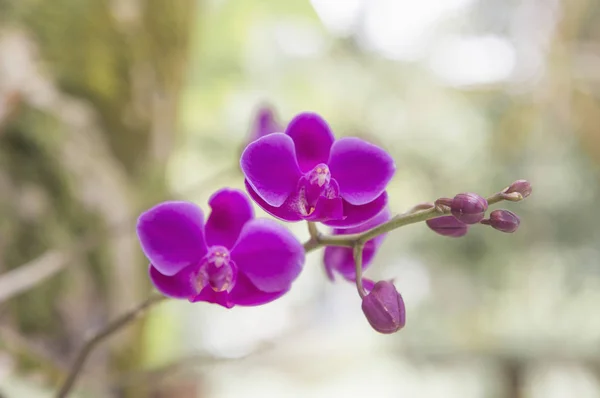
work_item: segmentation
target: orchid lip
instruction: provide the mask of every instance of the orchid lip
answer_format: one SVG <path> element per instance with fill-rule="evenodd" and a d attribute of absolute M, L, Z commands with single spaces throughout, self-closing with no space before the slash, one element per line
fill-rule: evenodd
<path fill-rule="evenodd" d="M 301 177 L 298 184 L 298 210 L 302 217 L 309 217 L 315 212 L 321 199 L 333 199 L 339 196 L 335 180 L 331 178 L 331 174 L 329 168 L 326 164 L 322 163 L 317 165 L 310 171 Z"/>
<path fill-rule="evenodd" d="M 214 246 L 209 248 L 208 253 L 202 261 L 200 266 L 195 276 L 194 285 L 198 295 L 205 287 L 210 286 L 216 292 L 231 291 L 235 283 L 236 271 L 234 263 L 230 259 L 230 253 L 224 246 Z"/>

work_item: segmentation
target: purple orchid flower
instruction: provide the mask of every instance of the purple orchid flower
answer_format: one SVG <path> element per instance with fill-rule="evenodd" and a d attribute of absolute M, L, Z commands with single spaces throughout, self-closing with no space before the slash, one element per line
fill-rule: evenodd
<path fill-rule="evenodd" d="M 251 197 L 268 213 L 279 219 L 292 222 L 303 220 L 318 222 L 337 228 L 348 228 L 362 224 L 377 215 L 387 204 L 386 187 L 395 172 L 395 163 L 389 154 L 381 148 L 357 138 L 349 137 L 336 140 L 327 124 L 320 116 L 313 113 L 301 113 L 288 124 L 285 133 L 271 133 L 249 144 L 241 156 L 241 167 L 246 179 L 246 187 Z"/>
<path fill-rule="evenodd" d="M 283 226 L 274 221 L 266 219 L 255 219 L 250 201 L 241 190 L 223 189 L 216 192 L 208 201 L 212 210 L 205 224 L 202 209 L 193 203 L 178 201 L 164 202 L 144 212 L 138 219 L 137 232 L 143 252 L 150 261 L 149 274 L 151 281 L 160 292 L 169 297 L 181 299 L 187 299 L 191 302 L 204 301 L 230 308 L 235 305 L 254 306 L 270 302 L 285 294 L 301 271 L 305 255 L 302 244 Z"/>
<path fill-rule="evenodd" d="M 335 281 L 335 273 L 339 274 L 348 281 L 355 282 L 356 278 L 356 265 L 354 259 L 352 248 L 327 246 L 325 250 L 324 257 L 325 270 L 330 280 Z M 357 227 L 345 229 L 333 229 L 333 235 L 344 235 L 364 232 L 390 220 L 391 216 L 390 209 L 386 206 L 379 214 L 367 222 Z M 362 269 L 366 270 L 373 260 L 377 251 L 385 239 L 386 234 L 382 234 L 366 242 L 363 250 L 362 259 Z M 374 282 L 363 277 L 363 285 L 368 292 L 373 289 Z"/>
<path fill-rule="evenodd" d="M 255 116 L 249 136 L 249 141 L 247 142 L 252 142 L 264 136 L 272 133 L 284 131 L 282 127 L 278 121 L 276 114 L 272 107 L 264 105 L 259 108 Z"/>

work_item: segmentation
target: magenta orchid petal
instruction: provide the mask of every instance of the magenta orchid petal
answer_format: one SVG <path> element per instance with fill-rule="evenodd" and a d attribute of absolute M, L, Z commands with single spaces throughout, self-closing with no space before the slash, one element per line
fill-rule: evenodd
<path fill-rule="evenodd" d="M 188 301 L 193 302 L 197 302 L 202 301 L 220 305 L 226 308 L 232 308 L 235 304 L 231 301 L 229 293 L 225 291 L 217 292 L 207 286 L 197 295 L 193 297 Z"/>
<path fill-rule="evenodd" d="M 296 154 L 300 168 L 303 172 L 307 172 L 311 170 L 317 165 L 321 163 L 326 163 L 329 158 L 330 153 L 330 149 L 335 139 L 326 121 L 318 115 L 313 113 L 301 113 L 294 118 L 288 125 L 285 132 L 293 140 L 296 150 Z"/>
<path fill-rule="evenodd" d="M 294 143 L 290 137 L 282 133 L 274 133 L 262 137 L 248 145 L 242 154 L 240 164 L 247 181 L 262 199 L 271 206 L 280 207 L 295 189 L 301 174 L 296 158 Z"/>
<path fill-rule="evenodd" d="M 395 164 L 393 159 L 386 151 L 379 147 L 358 138 L 349 137 L 337 140 L 332 146 L 328 163 L 332 176 L 339 184 L 341 196 L 352 205 L 364 205 L 374 200 L 384 192 L 395 172 Z"/>
<path fill-rule="evenodd" d="M 158 291 L 168 297 L 180 299 L 188 299 L 196 294 L 193 284 L 193 274 L 195 269 L 195 265 L 188 266 L 180 271 L 176 274 L 171 276 L 162 275 L 151 263 L 148 270 L 151 281 Z"/>
<path fill-rule="evenodd" d="M 211 208 L 211 212 L 205 226 L 206 241 L 209 246 L 217 245 L 231 249 L 237 240 L 244 224 L 254 217 L 253 208 L 246 194 L 241 191 L 234 189 L 221 189 L 211 196 L 208 202 Z"/>
<path fill-rule="evenodd" d="M 252 283 L 260 290 L 266 292 L 279 292 L 287 289 L 300 273 L 304 262 L 305 253 L 302 245 L 291 232 L 276 222 L 268 219 L 255 219 L 248 222 L 243 228 L 239 239 L 231 253 L 232 260 L 236 262 L 240 273 L 245 274 Z"/>
<path fill-rule="evenodd" d="M 343 208 L 344 210 L 343 201 L 341 198 L 331 198 L 321 197 L 317 202 L 314 211 L 310 214 L 304 218 L 308 221 L 318 221 L 320 222 L 326 220 L 339 220 L 343 219 Z"/>
<path fill-rule="evenodd" d="M 264 292 L 260 290 L 255 286 L 252 283 L 243 273 L 239 273 L 235 286 L 232 290 L 229 297 L 233 304 L 243 306 L 257 306 L 271 302 L 284 295 L 290 289 L 274 292 Z"/>
<path fill-rule="evenodd" d="M 336 272 L 342 275 L 345 279 L 354 281 L 356 277 L 356 265 L 354 259 L 352 248 L 344 247 L 326 247 L 324 255 L 324 261 L 326 272 L 329 274 Z M 343 235 L 359 233 L 369 230 L 391 219 L 391 213 L 387 205 L 382 211 L 369 221 L 357 227 L 345 229 L 334 229 L 334 235 Z M 386 234 L 382 234 L 366 242 L 362 254 L 362 269 L 364 270 L 369 267 L 385 238 Z"/>
<path fill-rule="evenodd" d="M 345 218 L 341 220 L 333 220 L 323 221 L 322 223 L 329 226 L 337 228 L 347 228 L 356 227 L 370 220 L 382 211 L 388 203 L 387 193 L 384 192 L 372 202 L 359 206 L 353 205 L 345 201 L 343 202 L 344 208 L 343 213 Z"/>
<path fill-rule="evenodd" d="M 388 206 L 384 206 L 376 215 L 360 225 L 349 228 L 339 229 L 334 229 L 333 233 L 336 235 L 347 234 L 352 234 L 364 232 L 390 220 L 391 218 L 391 212 Z M 380 237 L 385 235 L 379 235 Z"/>
<path fill-rule="evenodd" d="M 172 201 L 159 204 L 140 215 L 137 222 L 137 233 L 143 252 L 157 270 L 165 276 L 173 276 L 187 266 L 201 259 L 207 251 L 203 230 L 204 226 L 202 210 L 196 205 L 190 202 Z"/>
<path fill-rule="evenodd" d="M 356 271 L 352 248 L 342 247 L 326 247 L 324 255 L 324 261 L 326 272 L 329 273 L 337 272 L 345 278 L 354 281 L 356 273 Z M 375 256 L 378 246 L 375 245 L 373 241 L 368 241 L 363 250 L 362 261 L 362 269 L 364 270 L 368 268 Z M 328 279 L 333 280 L 333 278 Z"/>
<path fill-rule="evenodd" d="M 332 282 L 336 281 L 335 280 L 335 273 L 333 268 L 331 267 L 335 264 L 337 260 L 331 260 L 327 261 L 324 261 L 324 266 L 327 278 Z M 328 252 L 328 250 L 332 247 L 326 247 L 324 256 L 326 257 Z M 334 259 L 335 257 L 335 252 L 333 255 Z M 332 256 L 332 253 L 328 255 Z"/>
<path fill-rule="evenodd" d="M 274 217 L 284 221 L 291 222 L 301 221 L 302 219 L 297 209 L 297 201 L 294 196 L 290 196 L 280 207 L 274 207 L 265 202 L 254 190 L 246 180 L 245 185 L 249 195 L 263 210 Z"/>
<path fill-rule="evenodd" d="M 344 220 L 344 205 L 343 200 L 339 195 L 339 186 L 335 180 L 331 180 L 327 189 L 323 192 L 319 193 L 315 204 L 311 211 L 303 218 L 308 221 L 319 222 L 330 220 Z M 306 202 L 313 202 L 307 200 L 312 196 L 311 191 L 316 188 L 321 191 L 318 186 L 312 185 L 307 185 L 304 191 Z"/>
<path fill-rule="evenodd" d="M 354 266 L 353 253 L 352 248 L 327 246 L 325 249 L 324 254 L 324 263 L 327 273 L 333 275 L 336 271 L 344 276 L 353 277 L 355 273 Z M 333 278 L 329 279 L 333 281 Z"/>

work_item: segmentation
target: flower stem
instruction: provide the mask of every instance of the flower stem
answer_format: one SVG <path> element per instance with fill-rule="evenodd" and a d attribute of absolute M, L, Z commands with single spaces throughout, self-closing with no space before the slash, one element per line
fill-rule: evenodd
<path fill-rule="evenodd" d="M 319 234 L 319 232 L 317 228 L 316 223 L 308 221 L 307 224 L 311 240 L 312 239 L 318 240 Z"/>
<path fill-rule="evenodd" d="M 360 296 L 362 300 L 367 294 L 364 288 L 362 280 L 362 261 L 364 244 L 360 243 L 354 244 L 353 252 L 355 265 L 356 283 L 357 291 Z"/>
<path fill-rule="evenodd" d="M 56 394 L 56 398 L 62 398 L 66 397 L 74 386 L 75 382 L 81 371 L 86 360 L 96 346 L 116 332 L 143 314 L 147 309 L 168 298 L 159 294 L 153 294 L 148 298 L 137 306 L 106 325 L 89 338 L 79 351 L 71 368 L 67 377 Z"/>
<path fill-rule="evenodd" d="M 364 245 L 368 241 L 380 235 L 394 230 L 404 226 L 424 221 L 451 213 L 450 209 L 443 206 L 436 206 L 429 204 L 420 204 L 405 213 L 397 215 L 387 222 L 369 230 L 357 234 L 339 235 L 319 235 L 315 238 L 312 238 L 304 244 L 304 248 L 307 253 L 322 247 L 327 246 L 355 247 L 359 243 Z M 497 193 L 487 198 L 488 205 L 496 204 L 506 199 L 502 193 Z"/>

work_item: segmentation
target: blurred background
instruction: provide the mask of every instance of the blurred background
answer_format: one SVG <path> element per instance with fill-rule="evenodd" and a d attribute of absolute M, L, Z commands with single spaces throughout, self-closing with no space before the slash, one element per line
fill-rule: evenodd
<path fill-rule="evenodd" d="M 316 111 L 326 118 L 337 136 L 359 136 L 389 149 L 399 168 L 389 189 L 392 211 L 401 212 L 420 202 L 471 190 L 487 196 L 524 177 L 532 182 L 534 194 L 523 203 L 503 205 L 521 216 L 521 228 L 511 236 L 480 225 L 461 240 L 437 236 L 422 223 L 391 232 L 366 277 L 394 278 L 407 306 L 407 326 L 389 337 L 374 332 L 363 317 L 354 285 L 343 281 L 326 281 L 320 252 L 309 254 L 305 270 L 288 295 L 264 307 L 225 309 L 206 303 L 164 302 L 94 351 L 77 383 L 75 397 L 375 397 L 511 398 L 600 397 L 600 184 L 600 2 L 583 0 L 0 0 L 0 396 L 5 397 L 51 397 L 87 335 L 145 299 L 152 290 L 134 231 L 139 212 L 169 197 L 191 200 L 204 206 L 213 191 L 223 186 L 244 188 L 237 162 L 261 106 L 271 105 L 283 125 L 300 111 Z M 302 239 L 309 237 L 304 223 L 288 225 Z"/>

